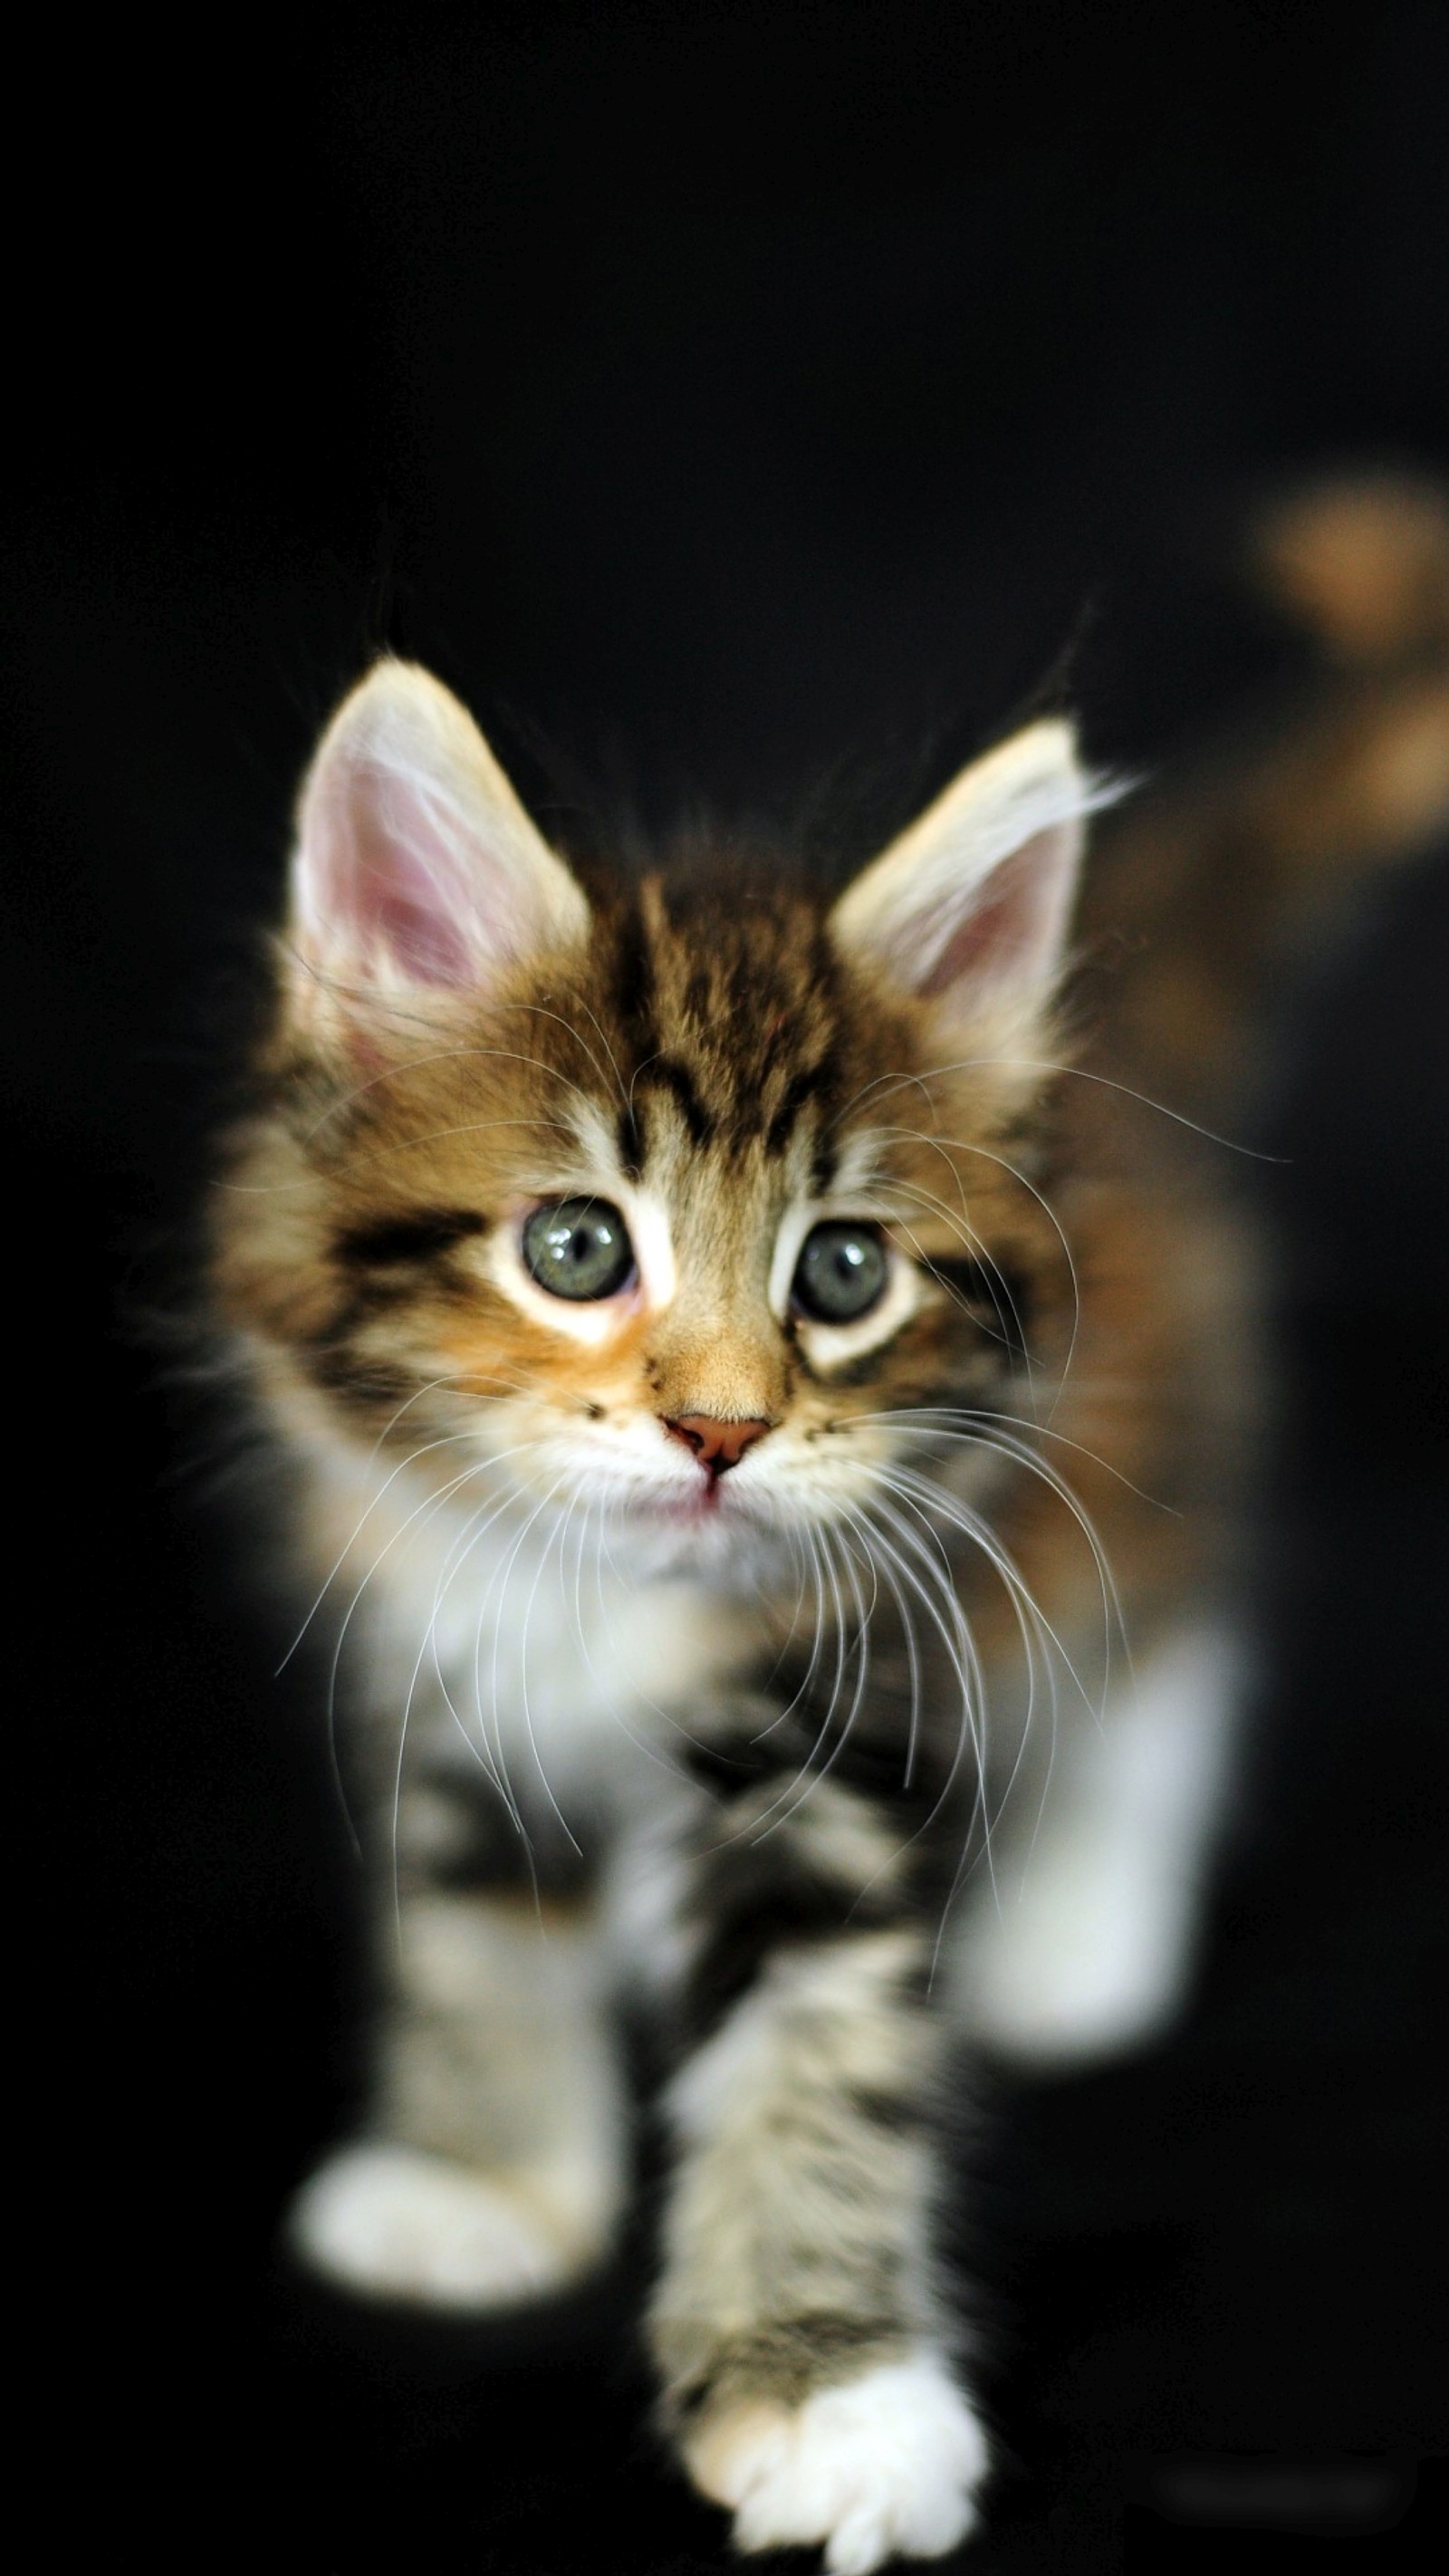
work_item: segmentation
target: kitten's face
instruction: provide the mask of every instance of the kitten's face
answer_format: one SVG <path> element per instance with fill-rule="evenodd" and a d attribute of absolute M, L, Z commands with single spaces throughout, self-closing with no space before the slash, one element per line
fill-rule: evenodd
<path fill-rule="evenodd" d="M 588 1513 L 651 1565 L 733 1563 L 888 1506 L 894 1475 L 917 1468 L 933 1408 L 1021 1415 L 1057 1337 L 1065 1265 L 1033 1180 L 1046 970 L 1032 959 L 1027 1007 L 1010 982 L 1042 856 L 1023 869 L 1021 833 L 945 920 L 938 866 L 910 949 L 899 881 L 919 887 L 923 855 L 899 843 L 828 917 L 804 899 L 716 882 L 672 903 L 657 884 L 589 906 L 552 854 L 524 849 L 522 929 L 516 875 L 468 915 L 442 879 L 458 838 L 401 874 L 395 857 L 438 829 L 438 799 L 406 809 L 370 738 L 367 767 L 353 759 L 341 860 L 334 811 L 316 820 L 325 749 L 304 812 L 301 981 L 292 989 L 270 1097 L 223 1205 L 222 1282 L 300 1427 L 386 1452 L 468 1516 L 556 1525 Z"/>

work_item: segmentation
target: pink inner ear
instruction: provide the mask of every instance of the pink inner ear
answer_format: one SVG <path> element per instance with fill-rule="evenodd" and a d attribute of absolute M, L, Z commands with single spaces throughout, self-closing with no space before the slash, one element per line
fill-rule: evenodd
<path fill-rule="evenodd" d="M 367 762 L 338 762 L 338 774 L 320 784 L 304 833 L 304 858 L 325 940 L 364 971 L 385 961 L 405 980 L 425 985 L 458 986 L 477 980 L 476 908 L 466 860 L 441 829 L 429 805 L 396 777 Z"/>
<path fill-rule="evenodd" d="M 401 973 L 410 981 L 426 984 L 453 986 L 476 980 L 476 970 L 465 942 L 453 924 L 442 913 L 426 911 L 399 894 L 383 896 L 375 908 L 372 925 L 377 941 L 391 953 Z"/>
<path fill-rule="evenodd" d="M 1048 971 L 1064 916 L 1070 839 L 1059 827 L 1034 835 L 985 877 L 973 907 L 959 919 L 930 970 L 916 988 L 926 997 L 938 996 L 967 978 L 987 983 Z"/>

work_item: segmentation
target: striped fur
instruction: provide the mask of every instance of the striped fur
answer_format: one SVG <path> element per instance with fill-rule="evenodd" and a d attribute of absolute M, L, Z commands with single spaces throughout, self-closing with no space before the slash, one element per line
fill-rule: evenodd
<path fill-rule="evenodd" d="M 838 2576 L 949 2547 L 971 2526 L 986 2460 L 933 2251 L 936 2139 L 955 2005 L 994 2043 L 1066 2056 L 1142 2036 L 1169 2012 L 1191 1963 L 1191 1902 L 1226 1775 L 1235 1680 L 1230 1615 L 1258 1399 L 1255 1258 L 1232 1159 L 1184 1121 L 1237 1114 L 1269 967 L 1355 879 L 1413 852 L 1449 814 L 1448 545 L 1438 501 L 1397 491 L 1328 496 L 1268 532 L 1275 577 L 1329 635 L 1339 662 L 1251 755 L 1110 824 L 1062 988 L 1079 822 L 1095 800 L 1062 726 L 1038 726 L 970 773 L 838 903 L 779 879 L 729 839 L 634 884 L 548 852 L 460 710 L 426 676 L 384 665 L 341 711 L 308 782 L 274 1024 L 214 1195 L 215 1296 L 226 1330 L 298 1479 L 297 1551 L 346 1633 L 353 1769 L 379 1896 L 379 2067 L 372 2129 L 307 2186 L 294 2225 L 310 2257 L 372 2294 L 494 2305 L 558 2286 L 604 2255 L 624 2192 L 624 2110 L 608 2015 L 622 1986 L 650 1995 L 676 2055 L 665 2103 L 676 2166 L 649 2326 L 672 2438 L 745 2547 L 816 2541 Z M 529 1212 L 581 1201 L 613 1211 L 636 1256 L 625 1287 L 570 1305 L 528 1267 Z M 836 1324 L 802 1304 L 798 1259 L 814 1225 L 840 1219 L 885 1248 L 880 1306 Z M 727 1474 L 702 1465 L 688 1423 L 750 1428 Z"/>

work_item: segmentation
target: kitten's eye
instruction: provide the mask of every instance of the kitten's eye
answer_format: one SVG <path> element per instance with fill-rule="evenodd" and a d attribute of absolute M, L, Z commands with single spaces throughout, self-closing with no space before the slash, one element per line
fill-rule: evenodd
<path fill-rule="evenodd" d="M 792 1288 L 793 1304 L 807 1316 L 826 1323 L 843 1324 L 859 1319 L 873 1308 L 884 1292 L 888 1275 L 887 1252 L 878 1230 L 868 1222 L 828 1221 L 818 1224 L 807 1237 L 796 1268 Z"/>
<path fill-rule="evenodd" d="M 541 1205 L 526 1221 L 522 1235 L 523 1259 L 534 1280 L 552 1295 L 575 1301 L 601 1300 L 620 1292 L 634 1276 L 634 1252 L 621 1213 L 606 1201 L 576 1198 Z"/>

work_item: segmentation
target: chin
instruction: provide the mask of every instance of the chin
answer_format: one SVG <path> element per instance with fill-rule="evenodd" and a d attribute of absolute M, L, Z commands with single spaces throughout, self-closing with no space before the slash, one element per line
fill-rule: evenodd
<path fill-rule="evenodd" d="M 784 1538 L 782 1515 L 760 1493 L 737 1495 L 727 1487 L 684 1494 L 650 1492 L 627 1505 L 623 1517 L 624 1540 L 634 1569 L 648 1576 L 696 1573 L 718 1578 L 750 1574 L 777 1555 Z"/>

